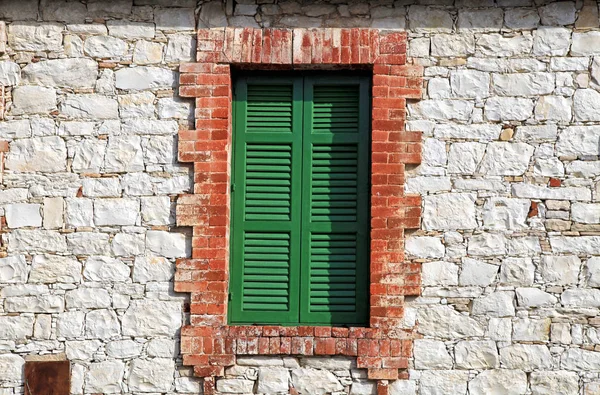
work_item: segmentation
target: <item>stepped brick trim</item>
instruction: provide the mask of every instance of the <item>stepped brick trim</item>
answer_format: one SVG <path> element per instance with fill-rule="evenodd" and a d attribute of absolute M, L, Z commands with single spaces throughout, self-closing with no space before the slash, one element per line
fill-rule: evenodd
<path fill-rule="evenodd" d="M 235 364 L 236 355 L 342 355 L 356 357 L 358 367 L 368 369 L 368 378 L 380 380 L 378 393 L 387 394 L 387 381 L 405 377 L 412 348 L 413 332 L 402 328 L 404 296 L 420 294 L 420 264 L 404 262 L 404 230 L 420 227 L 421 197 L 404 195 L 405 165 L 421 163 L 421 132 L 405 131 L 406 99 L 421 99 L 422 67 L 406 64 L 407 35 L 403 32 L 383 32 L 373 29 L 278 29 L 218 28 L 198 30 L 197 63 L 181 64 L 179 96 L 196 98 L 195 130 L 182 130 L 179 134 L 179 160 L 194 164 L 194 192 L 179 198 L 177 208 L 177 225 L 193 227 L 192 258 L 177 260 L 175 291 L 191 293 L 190 324 L 182 328 L 181 349 L 185 364 L 193 366 L 196 376 L 205 377 L 204 394 L 214 393 L 214 376 L 223 376 L 225 367 Z M 231 65 L 257 69 L 336 69 L 369 68 L 373 73 L 372 102 L 372 126 L 370 300 L 370 328 L 361 328 L 251 326 L 227 326 L 227 311 L 229 268 L 231 109 Z"/>

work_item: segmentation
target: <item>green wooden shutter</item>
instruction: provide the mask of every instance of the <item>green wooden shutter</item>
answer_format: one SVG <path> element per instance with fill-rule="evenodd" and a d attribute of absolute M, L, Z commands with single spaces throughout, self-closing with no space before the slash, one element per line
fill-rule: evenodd
<path fill-rule="evenodd" d="M 233 208 L 231 233 L 232 243 L 230 292 L 231 296 L 229 315 L 231 323 L 289 324 L 297 323 L 299 306 L 300 224 L 302 126 L 302 86 L 300 80 L 273 78 L 244 78 L 238 80 L 235 86 L 233 176 Z"/>
<path fill-rule="evenodd" d="M 349 324 L 362 325 L 367 323 L 368 307 L 369 185 L 368 181 L 369 159 L 369 84 L 367 78 L 312 78 L 306 77 L 304 85 L 303 181 L 302 214 L 302 247 L 300 321 L 305 324 Z"/>

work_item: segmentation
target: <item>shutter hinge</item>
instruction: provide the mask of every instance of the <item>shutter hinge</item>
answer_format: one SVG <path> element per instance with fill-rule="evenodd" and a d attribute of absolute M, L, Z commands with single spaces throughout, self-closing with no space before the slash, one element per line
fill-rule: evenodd
<path fill-rule="evenodd" d="M 231 183 L 231 192 L 234 192 L 235 190 L 235 183 Z"/>
<path fill-rule="evenodd" d="M 228 301 L 232 301 L 232 295 L 230 292 L 228 295 Z"/>

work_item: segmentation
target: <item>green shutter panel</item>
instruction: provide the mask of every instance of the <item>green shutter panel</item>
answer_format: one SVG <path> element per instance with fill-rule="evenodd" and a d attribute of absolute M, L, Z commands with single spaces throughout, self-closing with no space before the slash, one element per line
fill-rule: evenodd
<path fill-rule="evenodd" d="M 299 80 L 275 78 L 262 79 L 249 77 L 238 80 L 235 87 L 234 115 L 233 192 L 231 239 L 232 244 L 229 317 L 231 323 L 246 324 L 286 324 L 297 323 L 299 304 L 298 296 L 300 255 L 300 199 L 302 148 L 302 86 Z"/>
<path fill-rule="evenodd" d="M 369 185 L 368 179 L 369 163 L 369 84 L 367 78 L 310 78 L 305 78 L 304 101 L 302 230 L 302 272 L 300 310 L 300 321 L 305 324 L 344 324 L 365 325 L 368 318 L 368 309 Z"/>

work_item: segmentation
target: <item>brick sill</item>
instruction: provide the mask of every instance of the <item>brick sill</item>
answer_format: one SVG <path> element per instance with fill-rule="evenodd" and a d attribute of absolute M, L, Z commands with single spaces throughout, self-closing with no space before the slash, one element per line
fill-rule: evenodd
<path fill-rule="evenodd" d="M 184 356 L 184 365 L 195 365 L 195 374 L 202 377 L 211 376 L 223 376 L 225 367 L 235 364 L 236 356 L 243 355 L 270 356 L 278 355 L 293 356 L 337 356 L 356 357 L 357 368 L 368 369 L 369 379 L 394 380 L 406 375 L 406 372 L 398 372 L 408 368 L 408 361 L 412 351 L 412 331 L 396 331 L 397 338 L 392 338 L 389 332 L 378 328 L 352 327 L 348 328 L 313 326 L 299 326 L 295 327 L 279 326 L 187 326 L 182 329 L 181 349 Z"/>

